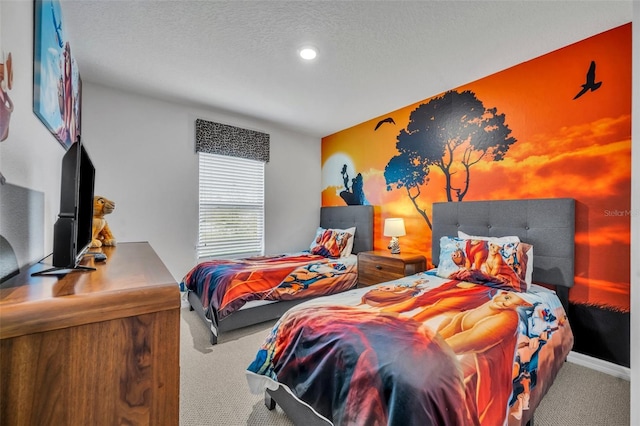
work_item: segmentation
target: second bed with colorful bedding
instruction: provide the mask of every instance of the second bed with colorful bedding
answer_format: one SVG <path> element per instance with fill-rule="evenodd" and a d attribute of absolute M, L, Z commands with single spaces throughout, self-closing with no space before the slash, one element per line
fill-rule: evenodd
<path fill-rule="evenodd" d="M 354 254 L 343 258 L 330 258 L 306 252 L 232 260 L 214 260 L 201 263 L 191 270 L 183 280 L 188 289 L 199 293 L 203 305 L 214 307 L 220 320 L 238 310 L 247 302 L 258 300 L 278 301 L 319 296 L 345 291 L 355 287 L 357 283 L 357 258 Z"/>
<path fill-rule="evenodd" d="M 320 208 L 320 225 L 317 229 L 308 251 L 240 259 L 220 259 L 202 262 L 186 274 L 180 286 L 187 292 L 191 307 L 211 329 L 210 339 L 212 344 L 217 343 L 219 332 L 226 331 L 277 318 L 289 308 L 307 299 L 349 290 L 357 285 L 357 252 L 372 250 L 373 244 L 373 206 L 336 206 Z"/>
<path fill-rule="evenodd" d="M 247 378 L 252 392 L 265 391 L 265 401 L 271 410 L 278 403 L 295 424 L 320 425 L 418 424 L 523 425 L 531 421 L 535 410 L 551 385 L 573 345 L 573 336 L 566 314 L 568 289 L 574 284 L 575 202 L 571 199 L 533 199 L 437 203 L 433 205 L 432 255 L 438 269 L 374 286 L 316 299 L 295 307 L 281 317 L 247 369 Z M 555 292 L 531 283 L 542 283 L 556 288 Z"/>
<path fill-rule="evenodd" d="M 424 272 L 394 281 L 311 301 L 293 308 L 281 318 L 249 367 L 248 380 L 253 391 L 257 393 L 283 385 L 322 417 L 337 425 L 363 425 L 378 424 L 489 425 L 518 424 L 529 417 L 528 410 L 536 407 L 555 377 L 573 344 L 573 336 L 563 308 L 555 293 L 538 286 L 526 292 L 507 291 L 485 285 L 445 279 Z"/>

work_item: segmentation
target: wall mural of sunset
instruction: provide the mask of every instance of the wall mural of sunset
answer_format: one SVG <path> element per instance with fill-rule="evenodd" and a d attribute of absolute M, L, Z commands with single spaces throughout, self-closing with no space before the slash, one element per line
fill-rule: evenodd
<path fill-rule="evenodd" d="M 418 251 L 431 258 L 431 206 L 433 202 L 568 197 L 576 199 L 576 283 L 570 292 L 570 321 L 576 335 L 575 351 L 629 367 L 631 173 L 631 47 L 632 31 L 629 23 L 457 88 L 453 89 L 323 138 L 322 143 L 322 205 L 370 204 L 375 206 L 375 249 L 385 249 L 389 241 L 382 234 L 382 222 L 389 217 L 403 217 L 408 235 L 400 238 L 403 251 Z"/>

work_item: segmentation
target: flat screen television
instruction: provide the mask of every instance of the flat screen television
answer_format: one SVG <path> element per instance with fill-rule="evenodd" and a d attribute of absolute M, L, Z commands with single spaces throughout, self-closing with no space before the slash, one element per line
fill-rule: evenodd
<path fill-rule="evenodd" d="M 84 146 L 79 139 L 67 151 L 62 159 L 61 178 L 60 207 L 58 218 L 54 226 L 52 262 L 53 268 L 37 272 L 33 275 L 58 274 L 82 270 L 93 270 L 94 268 L 83 266 L 79 264 L 90 246 L 92 239 L 93 207 L 95 172 L 93 164 Z"/>

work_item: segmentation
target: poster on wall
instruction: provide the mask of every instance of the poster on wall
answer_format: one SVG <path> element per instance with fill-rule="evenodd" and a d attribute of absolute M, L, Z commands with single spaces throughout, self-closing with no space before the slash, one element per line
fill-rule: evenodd
<path fill-rule="evenodd" d="M 631 27 L 629 23 L 381 116 L 322 138 L 322 206 L 368 203 L 376 206 L 374 248 L 384 249 L 389 240 L 380 231 L 385 218 L 400 217 L 404 219 L 407 234 L 402 241 L 403 249 L 431 256 L 432 203 L 541 198 L 572 198 L 576 200 L 575 285 L 570 292 L 569 318 L 576 337 L 576 351 L 629 367 L 631 167 Z"/>
<path fill-rule="evenodd" d="M 81 122 L 81 81 L 76 61 L 72 54 L 70 42 L 67 38 L 66 29 L 60 4 L 57 0 L 35 0 L 34 7 L 34 92 L 33 111 L 64 148 L 68 149 L 80 136 Z"/>
<path fill-rule="evenodd" d="M 1 39 L 0 42 L 0 126 L 0 142 L 6 141 L 9 135 L 9 131 L 11 118 L 14 108 L 13 102 L 9 95 L 9 93 L 13 87 L 13 61 L 11 51 L 6 56 L 3 49 Z M 0 185 L 4 185 L 6 183 L 6 179 L 0 170 Z"/>
<path fill-rule="evenodd" d="M 6 56 L 0 46 L 0 127 L 0 142 L 4 141 L 8 138 L 10 123 L 10 119 L 14 108 L 13 103 L 9 95 L 9 91 L 12 89 L 13 83 L 13 77 L 12 56 L 10 51 Z"/>

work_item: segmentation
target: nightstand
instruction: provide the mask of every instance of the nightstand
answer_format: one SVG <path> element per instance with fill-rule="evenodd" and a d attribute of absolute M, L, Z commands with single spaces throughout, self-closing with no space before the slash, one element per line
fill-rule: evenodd
<path fill-rule="evenodd" d="M 364 287 L 379 283 L 394 280 L 406 276 L 421 272 L 426 270 L 426 258 L 422 255 L 415 253 L 408 253 L 392 254 L 388 251 L 380 250 L 361 252 L 358 255 L 358 287 Z"/>

